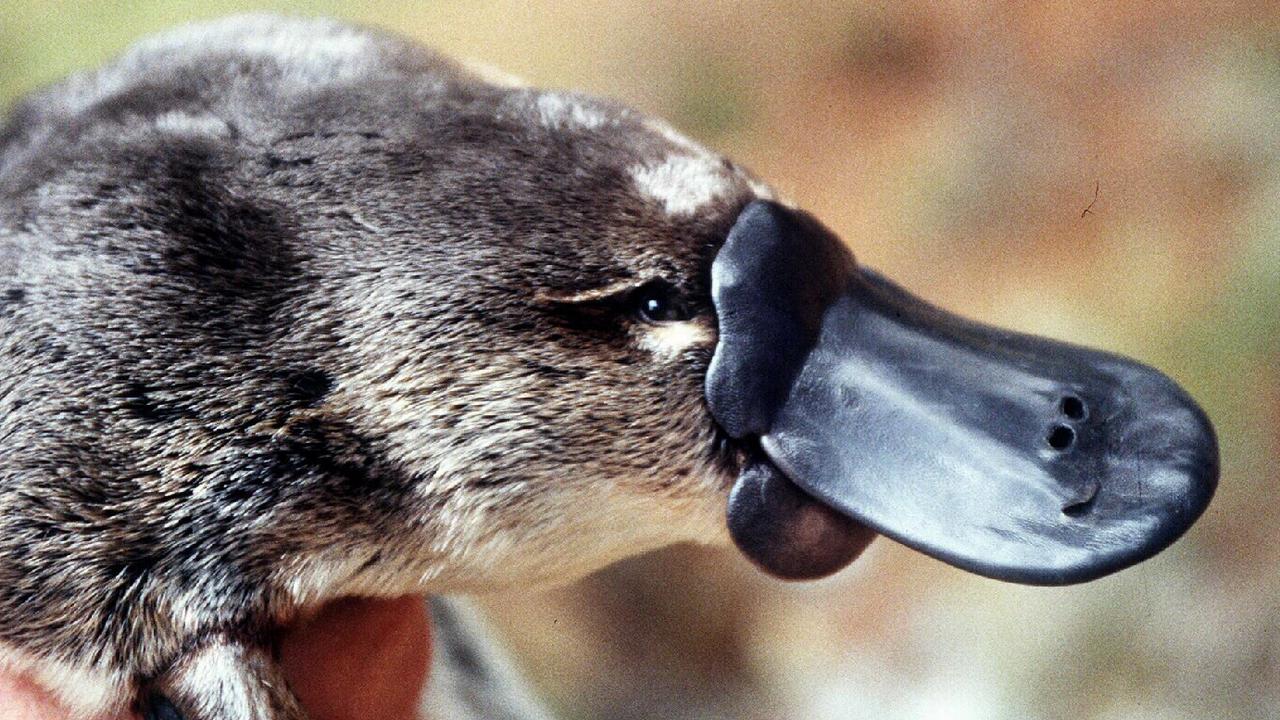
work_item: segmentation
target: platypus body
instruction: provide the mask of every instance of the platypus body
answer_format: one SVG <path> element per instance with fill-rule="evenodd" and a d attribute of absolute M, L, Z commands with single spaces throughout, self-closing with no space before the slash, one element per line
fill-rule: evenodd
<path fill-rule="evenodd" d="M 84 717 L 157 703 L 185 718 L 304 718 L 269 652 L 275 630 L 337 596 L 472 592 L 565 581 L 627 555 L 679 541 L 735 544 L 767 572 L 786 578 L 818 577 L 844 567 L 878 532 L 986 576 L 1043 584 L 1085 581 L 1153 555 L 1178 537 L 1207 505 L 1217 479 L 1217 448 L 1204 413 L 1166 377 L 1124 358 L 987 328 L 943 313 L 857 265 L 840 240 L 739 166 L 691 142 L 665 124 L 608 101 L 493 82 L 405 39 L 325 21 L 248 17 L 191 27 L 145 41 L 102 70 L 73 77 L 20 103 L 0 133 L 0 661 L 33 672 Z"/>

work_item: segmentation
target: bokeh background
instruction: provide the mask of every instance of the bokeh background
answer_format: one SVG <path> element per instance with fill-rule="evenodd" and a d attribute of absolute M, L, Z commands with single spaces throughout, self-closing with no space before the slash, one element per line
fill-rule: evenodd
<path fill-rule="evenodd" d="M 220 0 L 113 2 L 6 0 L 0 8 L 0 106 L 65 73 L 100 62 L 140 35 L 182 22 L 254 8 L 348 17 L 408 34 L 458 56 L 487 62 L 539 84 L 608 94 L 669 119 L 686 133 L 750 166 L 845 237 L 863 262 L 880 268 L 927 298 L 983 320 L 1132 354 L 1167 370 L 1201 400 L 1220 430 L 1224 473 L 1217 499 L 1189 536 L 1149 563 L 1088 585 L 1063 589 L 1025 588 L 969 576 L 880 539 L 859 563 L 831 580 L 798 586 L 768 580 L 731 551 L 677 548 L 629 561 L 561 590 L 486 598 L 483 602 L 545 696 L 566 719 L 1046 719 L 1152 720 L 1280 718 L 1280 518 L 1276 488 L 1280 437 L 1280 2 L 762 2 L 553 2 L 450 0 L 247 4 Z"/>

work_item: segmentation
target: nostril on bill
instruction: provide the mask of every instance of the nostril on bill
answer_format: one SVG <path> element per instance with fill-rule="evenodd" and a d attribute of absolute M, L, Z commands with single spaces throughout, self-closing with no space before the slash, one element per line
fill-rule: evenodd
<path fill-rule="evenodd" d="M 1084 418 L 1086 411 L 1085 404 L 1081 398 L 1071 395 L 1067 395 L 1062 398 L 1059 404 L 1059 408 L 1062 414 L 1069 419 L 1074 420 L 1080 420 Z"/>
<path fill-rule="evenodd" d="M 1046 439 L 1050 447 L 1058 451 L 1065 451 L 1074 443 L 1076 436 L 1075 432 L 1070 426 L 1060 424 L 1053 427 Z"/>

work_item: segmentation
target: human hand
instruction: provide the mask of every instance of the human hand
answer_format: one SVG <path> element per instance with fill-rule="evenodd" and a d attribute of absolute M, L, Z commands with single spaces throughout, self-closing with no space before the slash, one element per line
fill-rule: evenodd
<path fill-rule="evenodd" d="M 345 599 L 328 604 L 312 617 L 287 630 L 281 639 L 280 661 L 289 685 L 313 720 L 363 720 L 371 716 L 391 720 L 418 720 L 417 704 L 427 680 L 430 661 L 430 619 L 424 598 L 413 596 L 389 600 Z M 0 718 L 7 720 L 70 720 L 70 714 L 51 693 L 24 675 L 0 670 Z M 101 720 L 140 720 L 136 714 L 128 712 L 120 716 Z"/>

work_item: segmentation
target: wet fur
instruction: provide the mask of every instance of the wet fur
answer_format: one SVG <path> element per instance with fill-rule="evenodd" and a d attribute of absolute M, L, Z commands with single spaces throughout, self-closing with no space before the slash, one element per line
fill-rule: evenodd
<path fill-rule="evenodd" d="M 185 29 L 143 43 L 103 70 L 76 76 L 19 104 L 0 133 L 0 661 L 34 671 L 86 716 L 139 701 L 140 693 L 189 681 L 182 668 L 226 647 L 225 664 L 251 668 L 276 627 L 328 598 L 346 594 L 477 591 L 567 579 L 623 556 L 679 540 L 721 541 L 729 472 L 701 394 L 716 327 L 708 299 L 708 265 L 738 209 L 763 190 L 749 176 L 657 123 L 613 103 L 567 94 L 491 85 L 444 58 L 398 38 L 327 22 L 254 17 Z M 696 312 L 677 332 L 637 321 L 627 304 L 631 288 L 658 278 L 672 284 Z M 198 718 L 209 684 L 174 700 Z"/>

